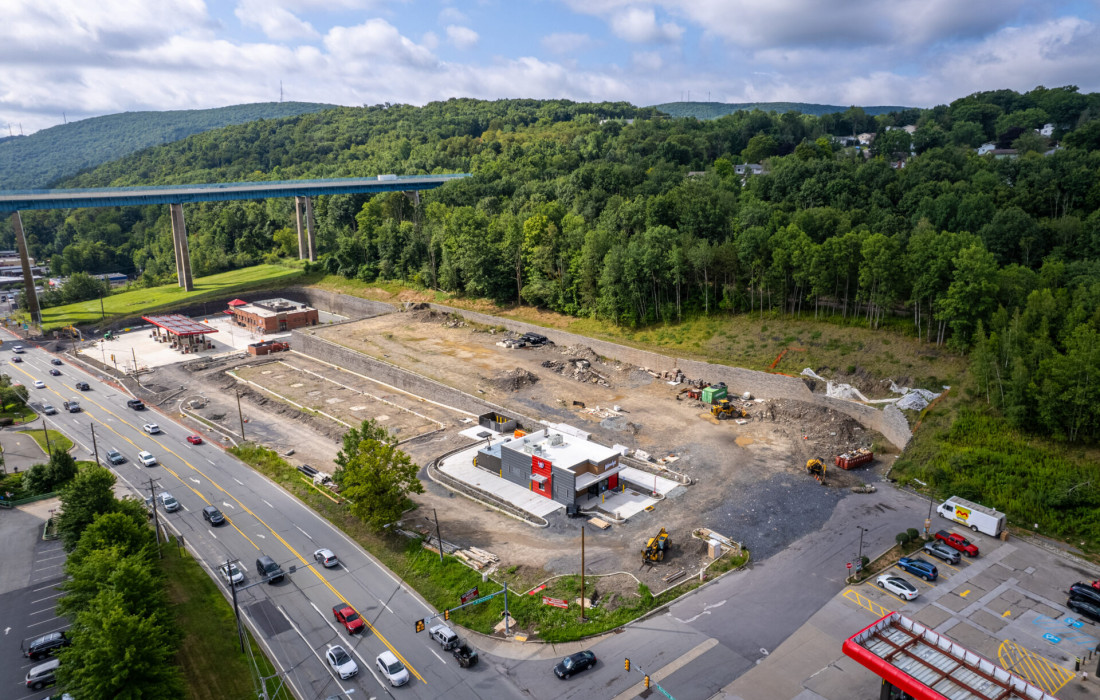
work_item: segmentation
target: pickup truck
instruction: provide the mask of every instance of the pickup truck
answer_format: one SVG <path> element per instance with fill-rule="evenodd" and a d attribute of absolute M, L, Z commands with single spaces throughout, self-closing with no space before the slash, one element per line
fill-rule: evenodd
<path fill-rule="evenodd" d="M 439 643 L 445 651 L 451 650 L 460 645 L 460 640 L 457 634 L 451 629 L 445 625 L 440 624 L 431 627 L 429 631 L 430 637 Z"/>
<path fill-rule="evenodd" d="M 935 581 L 938 577 L 938 569 L 932 564 L 922 559 L 906 557 L 902 557 L 897 563 L 897 566 L 916 576 L 928 581 Z"/>
<path fill-rule="evenodd" d="M 467 668 L 476 665 L 479 659 L 477 651 L 471 647 L 464 641 L 460 641 L 459 644 L 452 649 L 452 654 L 460 667 Z"/>
<path fill-rule="evenodd" d="M 348 605 L 342 603 L 333 606 L 332 610 L 336 621 L 342 624 L 350 635 L 362 632 L 365 628 L 365 623 L 358 614 Z"/>
<path fill-rule="evenodd" d="M 944 530 L 940 530 L 935 534 L 935 539 L 943 542 L 954 549 L 959 551 L 969 557 L 974 557 L 979 555 L 979 548 L 961 535 Z"/>

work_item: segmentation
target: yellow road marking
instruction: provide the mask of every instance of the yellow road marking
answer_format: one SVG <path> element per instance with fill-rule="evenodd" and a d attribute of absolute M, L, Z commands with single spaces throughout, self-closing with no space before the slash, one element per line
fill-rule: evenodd
<path fill-rule="evenodd" d="M 154 436 L 148 436 L 163 449 L 175 456 L 194 471 L 204 477 L 213 486 L 235 502 L 247 513 L 251 515 L 311 571 L 334 594 L 345 604 L 352 605 L 349 601 L 294 548 L 261 518 L 202 471 Z M 425 679 L 407 660 L 371 623 L 364 619 L 364 623 L 374 634 L 418 679 L 427 684 Z M 81 397 L 85 400 L 97 406 L 123 423 L 138 431 L 143 431 L 95 400 L 90 398 Z M 105 423 L 100 423 L 125 439 L 133 445 L 137 446 L 133 441 L 126 438 Z M 176 473 L 165 467 L 171 473 L 184 484 L 183 479 Z M 28 378 L 30 374 L 19 368 Z M 260 549 L 249 539 L 250 543 L 258 550 Z M 199 494 L 205 502 L 209 503 L 206 498 Z M 240 532 L 239 527 L 232 526 Z M 61 396 L 58 392 L 54 391 L 56 395 Z M 248 539 L 247 535 L 240 533 Z"/>
<path fill-rule="evenodd" d="M 1002 615 L 1002 617 L 1007 617 L 1011 615 L 1011 610 L 1006 610 Z"/>
<path fill-rule="evenodd" d="M 852 588 L 847 588 L 842 595 L 847 599 L 855 603 L 878 617 L 883 617 L 891 611 L 867 597 Z"/>
<path fill-rule="evenodd" d="M 965 598 L 971 591 L 972 590 L 968 589 L 967 590 L 959 594 L 959 596 Z"/>
<path fill-rule="evenodd" d="M 1041 687 L 1052 696 L 1074 678 L 1075 674 L 1067 669 L 1052 663 L 1043 657 L 1021 646 L 1010 640 L 1006 640 L 998 647 L 998 660 L 1004 668 L 1023 677 L 1032 683 Z"/>

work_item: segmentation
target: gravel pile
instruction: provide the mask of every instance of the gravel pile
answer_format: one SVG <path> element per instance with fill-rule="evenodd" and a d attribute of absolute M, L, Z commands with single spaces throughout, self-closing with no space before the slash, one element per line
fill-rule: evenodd
<path fill-rule="evenodd" d="M 799 435 L 807 444 L 811 451 L 831 465 L 834 456 L 860 447 L 869 447 L 877 434 L 864 428 L 853 418 L 821 406 L 789 399 L 772 399 L 765 402 L 751 412 L 750 417 L 756 420 L 772 421 L 795 427 L 800 431 Z"/>
<path fill-rule="evenodd" d="M 511 392 L 518 391 L 525 387 L 533 385 L 539 381 L 538 376 L 522 368 L 518 367 L 512 370 L 500 373 L 489 380 L 490 384 L 498 390 Z"/>
<path fill-rule="evenodd" d="M 574 358 L 566 360 L 545 360 L 541 366 L 561 375 L 583 383 L 590 383 L 605 387 L 611 387 L 606 376 L 595 370 L 592 365 L 592 361 L 584 358 Z"/>

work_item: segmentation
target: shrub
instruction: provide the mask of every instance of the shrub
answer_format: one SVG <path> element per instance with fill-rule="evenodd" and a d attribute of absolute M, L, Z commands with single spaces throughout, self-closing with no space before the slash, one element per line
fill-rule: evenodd
<path fill-rule="evenodd" d="M 861 569 L 865 569 L 868 565 L 870 561 L 869 557 L 865 556 L 861 556 Z"/>
<path fill-rule="evenodd" d="M 905 546 L 910 540 L 909 534 L 906 532 L 901 532 L 896 535 L 895 539 L 898 545 Z"/>
<path fill-rule="evenodd" d="M 915 528 L 908 528 L 906 532 L 910 541 L 916 541 L 920 536 L 920 532 Z"/>

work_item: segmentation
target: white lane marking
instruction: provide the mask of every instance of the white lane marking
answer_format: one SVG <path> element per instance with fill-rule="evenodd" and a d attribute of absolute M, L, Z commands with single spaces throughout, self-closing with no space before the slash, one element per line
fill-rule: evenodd
<path fill-rule="evenodd" d="M 32 589 L 32 592 L 38 592 L 44 590 L 56 590 L 56 585 L 58 584 L 53 584 L 53 585 L 41 587 L 40 588 Z"/>
<path fill-rule="evenodd" d="M 206 462 L 207 461 L 212 465 L 216 465 L 214 461 L 209 459 L 210 458 L 206 458 Z"/>
<path fill-rule="evenodd" d="M 429 649 L 433 655 L 443 663 L 446 664 L 446 661 L 441 657 L 433 650 Z"/>
<path fill-rule="evenodd" d="M 338 676 L 327 662 L 313 646 L 285 611 L 281 605 L 276 607 L 291 626 L 300 637 L 314 655 L 335 679 L 343 694 L 350 696 L 349 691 L 340 685 Z M 357 654 L 352 647 L 352 652 Z"/>
<path fill-rule="evenodd" d="M 26 626 L 32 627 L 44 624 L 48 624 L 57 622 L 57 618 L 50 618 L 52 619 L 45 620 L 41 622 L 33 623 Z"/>
<path fill-rule="evenodd" d="M 308 538 L 312 540 L 313 538 L 305 531 L 301 528 L 299 526 L 295 525 L 296 529 L 297 529 L 304 535 Z"/>
<path fill-rule="evenodd" d="M 181 503 L 181 507 L 187 512 L 190 512 L 190 509 L 185 506 L 185 505 Z"/>
<path fill-rule="evenodd" d="M 265 499 L 260 499 L 267 505 L 272 508 L 274 508 L 274 506 L 269 502 Z"/>
<path fill-rule="evenodd" d="M 202 482 L 198 479 L 193 477 L 188 477 L 191 481 L 197 484 L 199 484 Z"/>
<path fill-rule="evenodd" d="M 237 482 L 239 485 L 243 486 L 244 484 L 238 478 L 237 480 L 234 476 L 233 480 Z"/>
<path fill-rule="evenodd" d="M 231 508 L 235 508 L 236 507 L 234 504 L 224 501 L 223 502 L 223 506 Z"/>
<path fill-rule="evenodd" d="M 30 613 L 30 615 L 35 615 L 40 614 L 46 612 L 53 612 L 54 608 L 52 607 Z"/>
<path fill-rule="evenodd" d="M 217 538 L 216 534 L 212 531 L 210 531 L 209 534 L 216 539 L 218 539 Z"/>
<path fill-rule="evenodd" d="M 41 602 L 64 595 L 64 592 L 59 592 L 52 595 L 42 598 L 31 601 L 32 604 Z"/>
<path fill-rule="evenodd" d="M 395 614 L 393 610 L 389 608 L 389 607 L 384 600 L 379 599 L 379 601 L 386 609 L 388 611 L 392 614 Z"/>
<path fill-rule="evenodd" d="M 48 561 L 49 560 L 59 558 L 63 558 L 67 555 L 63 554 L 62 554 L 56 556 L 40 558 L 41 559 L 36 559 L 36 562 Z"/>

